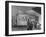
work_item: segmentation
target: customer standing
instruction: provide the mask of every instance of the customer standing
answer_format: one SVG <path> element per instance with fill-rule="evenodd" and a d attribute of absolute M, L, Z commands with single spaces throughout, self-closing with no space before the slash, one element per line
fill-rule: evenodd
<path fill-rule="evenodd" d="M 27 21 L 28 25 L 28 29 L 26 30 L 32 30 L 33 26 L 33 25 L 31 21 L 31 20 L 28 19 L 28 23 Z"/>

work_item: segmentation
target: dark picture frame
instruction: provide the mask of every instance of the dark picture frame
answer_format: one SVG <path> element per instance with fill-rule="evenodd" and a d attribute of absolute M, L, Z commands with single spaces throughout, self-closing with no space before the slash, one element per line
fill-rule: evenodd
<path fill-rule="evenodd" d="M 28 2 L 16 1 L 5 1 L 5 36 L 13 36 L 24 35 L 29 35 L 40 34 L 45 34 L 45 3 L 41 3 L 33 2 Z M 9 3 L 20 3 L 31 4 L 38 4 L 43 5 L 43 12 L 44 10 L 43 14 L 44 13 L 43 17 L 44 17 L 43 21 L 44 20 L 43 26 L 44 24 L 43 32 L 41 33 L 32 33 L 20 34 L 9 34 Z"/>

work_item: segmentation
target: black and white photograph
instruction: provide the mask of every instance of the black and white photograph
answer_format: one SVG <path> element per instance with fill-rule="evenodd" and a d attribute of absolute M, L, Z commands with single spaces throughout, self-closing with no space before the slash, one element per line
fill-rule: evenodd
<path fill-rule="evenodd" d="M 34 34 L 37 33 L 35 34 L 39 33 L 37 34 L 44 33 L 44 3 L 30 3 L 32 2 L 29 3 L 25 2 L 27 3 L 22 2 L 24 3 L 20 2 L 22 3 L 18 2 L 9 2 L 5 4 L 7 5 L 7 11 L 5 12 L 8 12 L 8 26 L 7 24 L 8 28 L 8 35 L 12 35 L 15 34 L 13 35 L 18 34 Z M 7 32 L 7 31 L 6 30 L 6 32 Z"/>
<path fill-rule="evenodd" d="M 30 30 L 40 30 L 41 28 L 41 7 L 35 7 L 23 6 L 12 6 L 12 25 L 11 23 L 12 27 L 12 31 L 17 31 Z M 36 11 L 37 10 L 39 11 Z"/>

